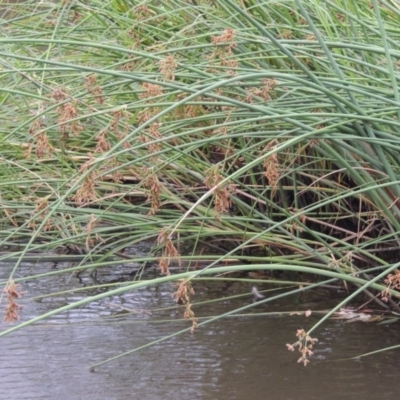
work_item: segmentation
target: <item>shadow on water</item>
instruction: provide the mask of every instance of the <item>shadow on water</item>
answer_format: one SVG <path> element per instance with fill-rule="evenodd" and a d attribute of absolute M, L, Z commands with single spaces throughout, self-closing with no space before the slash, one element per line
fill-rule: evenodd
<path fill-rule="evenodd" d="M 230 318 L 198 329 L 194 335 L 187 333 L 101 366 L 91 373 L 91 365 L 189 326 L 187 322 L 181 320 L 183 311 L 175 306 L 172 297 L 174 287 L 170 284 L 140 290 L 113 297 L 55 316 L 44 322 L 1 338 L 0 369 L 0 398 L 17 400 L 34 399 L 51 399 L 120 400 L 136 398 L 154 399 L 175 398 L 180 400 L 207 399 L 334 399 L 389 399 L 397 394 L 397 352 L 388 352 L 361 360 L 336 361 L 340 359 L 398 343 L 400 337 L 397 324 L 383 325 L 329 321 L 314 333 L 319 340 L 311 363 L 306 368 L 296 363 L 297 354 L 287 351 L 285 344 L 295 341 L 296 330 L 300 328 L 308 329 L 316 321 L 316 317 L 293 316 L 289 317 L 269 318 L 259 316 Z M 78 288 L 90 283 L 89 275 L 79 279 L 75 276 L 46 278 L 25 283 L 23 289 L 27 291 L 22 318 L 26 320 L 54 308 L 83 298 L 81 292 L 61 296 L 56 299 L 36 297 L 52 291 Z M 249 296 L 201 308 L 198 315 L 213 315 L 239 307 L 251 301 L 249 286 L 235 284 L 228 288 L 216 283 L 196 284 L 196 301 L 224 295 L 249 293 Z M 20 275 L 49 271 L 51 265 L 45 264 L 40 266 L 24 265 L 19 271 Z M 0 279 L 6 278 L 12 266 L 0 265 Z M 271 306 L 259 305 L 256 311 L 269 311 Z M 290 305 L 282 303 L 278 307 L 290 309 Z M 122 311 L 127 309 L 134 311 L 125 315 Z M 9 326 L 2 322 L 1 331 Z M 301 309 L 301 303 L 294 307 Z"/>

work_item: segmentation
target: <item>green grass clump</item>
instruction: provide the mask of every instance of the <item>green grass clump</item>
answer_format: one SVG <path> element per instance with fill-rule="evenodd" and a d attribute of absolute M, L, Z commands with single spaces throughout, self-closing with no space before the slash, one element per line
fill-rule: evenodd
<path fill-rule="evenodd" d="M 346 281 L 357 288 L 339 307 L 363 291 L 384 307 L 397 307 L 391 297 L 398 296 L 396 280 L 386 278 L 398 267 L 387 256 L 399 248 L 400 216 L 400 164 L 399 31 L 400 9 L 392 2 L 343 1 L 321 2 L 316 0 L 300 1 L 129 1 L 115 0 L 107 1 L 42 3 L 26 2 L 11 5 L 0 23 L 0 98 L 2 122 L 0 126 L 0 183 L 1 187 L 0 240 L 1 260 L 15 260 L 14 273 L 27 257 L 66 248 L 83 255 L 77 268 L 97 269 L 123 257 L 123 250 L 146 240 L 154 242 L 154 250 L 139 262 L 157 261 L 167 280 L 195 279 L 203 274 L 217 273 L 222 262 L 237 261 L 228 271 L 273 270 L 300 272 L 306 276 L 328 276 L 336 282 Z M 172 262 L 188 261 L 187 275 L 169 276 Z M 207 267 L 194 273 L 189 270 L 200 257 L 208 261 Z M 190 305 L 190 289 L 181 286 L 183 301 Z M 379 300 L 380 292 L 386 293 L 386 303 Z M 127 286 L 117 290 L 132 290 L 137 286 Z"/>

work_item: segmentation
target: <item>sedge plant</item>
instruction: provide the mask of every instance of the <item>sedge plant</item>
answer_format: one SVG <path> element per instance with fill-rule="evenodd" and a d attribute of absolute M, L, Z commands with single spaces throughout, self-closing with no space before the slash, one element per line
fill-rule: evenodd
<path fill-rule="evenodd" d="M 0 260 L 15 263 L 8 280 L 2 282 L 8 301 L 6 318 L 11 321 L 18 318 L 19 285 L 38 276 L 14 277 L 23 261 L 55 257 L 54 252 L 68 249 L 72 254 L 56 255 L 59 260 L 76 257 L 75 267 L 49 272 L 54 275 L 85 270 L 92 272 L 126 259 L 140 264 L 157 263 L 162 277 L 148 281 L 141 279 L 99 295 L 106 296 L 168 281 L 178 281 L 176 300 L 183 302 L 192 330 L 208 321 L 196 322 L 193 287 L 201 277 L 226 273 L 257 271 L 269 274 L 273 270 L 302 274 L 304 281 L 299 290 L 325 284 L 325 276 L 353 291 L 333 312 L 357 296 L 366 295 L 382 309 L 398 311 L 399 273 L 391 257 L 400 247 L 400 203 L 399 40 L 400 9 L 390 1 L 329 2 L 288 0 L 284 1 L 150 1 L 120 0 L 81 2 L 77 0 L 51 3 L 24 2 L 10 5 L 0 21 L 0 103 L 2 109 L 0 135 L 0 224 Z M 314 342 L 310 330 L 298 333 L 300 360 L 306 366 Z M 152 244 L 147 256 L 127 256 L 124 251 L 145 241 Z M 67 309 L 63 307 L 1 332 L 0 336 Z M 203 260 L 202 269 L 192 270 L 198 260 Z M 80 307 L 80 301 L 66 307 Z"/>

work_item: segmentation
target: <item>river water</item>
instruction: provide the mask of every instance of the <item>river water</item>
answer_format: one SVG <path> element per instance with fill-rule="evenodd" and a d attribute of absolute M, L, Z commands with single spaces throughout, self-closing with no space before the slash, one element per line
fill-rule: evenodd
<path fill-rule="evenodd" d="M 183 310 L 176 306 L 172 297 L 175 288 L 171 283 L 124 294 L 96 302 L 75 310 L 56 315 L 45 321 L 0 338 L 0 399 L 18 400 L 59 399 L 77 400 L 174 399 L 182 400 L 211 399 L 308 399 L 392 399 L 397 397 L 399 388 L 398 370 L 399 364 L 398 350 L 356 360 L 340 360 L 376 349 L 400 343 L 399 324 L 380 325 L 330 320 L 314 333 L 319 340 L 315 348 L 315 354 L 307 368 L 297 363 L 298 354 L 287 351 L 285 344 L 294 342 L 296 330 L 300 328 L 309 329 L 317 320 L 317 316 L 286 316 L 282 317 L 251 316 L 233 317 L 201 327 L 193 334 L 187 332 L 166 341 L 141 350 L 91 370 L 92 365 L 190 326 L 189 322 L 182 320 Z M 36 297 L 57 290 L 78 289 L 94 283 L 86 272 L 79 279 L 76 275 L 49 277 L 24 283 L 22 320 L 26 320 L 56 307 L 78 300 L 94 292 L 80 292 L 61 294 L 56 298 L 40 298 Z M 246 284 L 224 284 L 212 282 L 196 284 L 196 301 L 241 294 L 244 296 L 197 308 L 196 314 L 201 317 L 231 310 L 251 302 L 250 287 Z M 305 309 L 307 299 L 295 298 L 292 306 L 286 300 L 274 305 L 258 305 L 252 313 L 275 310 Z M 127 277 L 130 270 L 118 267 L 111 273 L 103 270 L 97 278 L 103 282 Z M 26 264 L 19 269 L 18 276 L 51 270 L 52 266 L 45 263 L 40 265 Z M 0 279 L 6 279 L 12 267 L 4 264 L 0 268 Z M 324 304 L 314 304 L 313 309 L 324 309 Z M 1 322 L 0 330 L 6 329 L 11 325 Z"/>

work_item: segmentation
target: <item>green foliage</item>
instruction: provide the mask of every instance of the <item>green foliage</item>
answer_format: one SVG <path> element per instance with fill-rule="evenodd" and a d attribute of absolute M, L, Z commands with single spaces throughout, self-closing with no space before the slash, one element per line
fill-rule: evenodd
<path fill-rule="evenodd" d="M 377 268 L 381 282 L 374 289 L 381 292 L 384 277 L 395 268 L 382 253 L 399 247 L 400 217 L 400 168 L 399 27 L 399 10 L 392 2 L 362 2 L 280 1 L 128 1 L 90 2 L 64 1 L 56 4 L 29 2 L 13 5 L 6 19 L 0 21 L 0 103 L 2 108 L 0 134 L 0 183 L 1 187 L 0 238 L 1 260 L 16 259 L 14 273 L 29 254 L 49 252 L 68 247 L 85 254 L 79 266 L 94 270 L 119 257 L 122 250 L 148 239 L 155 242 L 154 250 L 145 261 L 159 261 L 161 270 L 168 275 L 171 261 L 179 259 L 179 242 L 194 262 L 200 253 L 211 261 L 202 274 L 229 258 L 254 263 L 253 269 L 297 271 L 307 267 L 306 273 L 323 276 L 335 272 L 337 280 L 351 281 L 363 291 L 373 284 L 363 268 Z M 248 270 L 248 264 L 234 268 Z M 395 286 L 389 294 L 397 295 Z M 352 278 L 359 273 L 361 281 Z"/>

